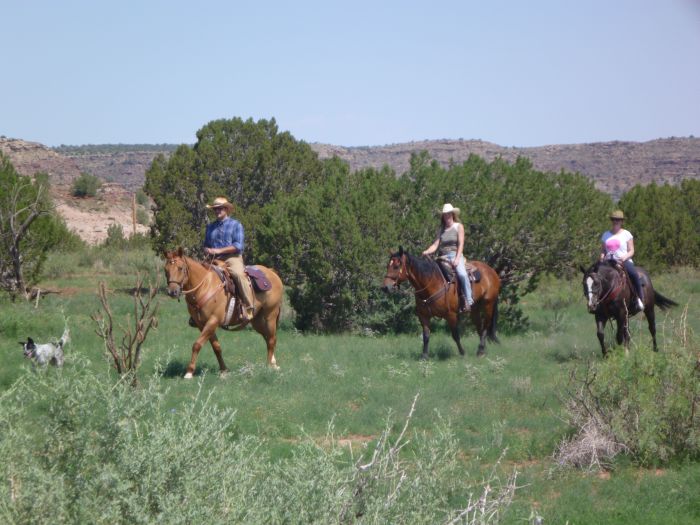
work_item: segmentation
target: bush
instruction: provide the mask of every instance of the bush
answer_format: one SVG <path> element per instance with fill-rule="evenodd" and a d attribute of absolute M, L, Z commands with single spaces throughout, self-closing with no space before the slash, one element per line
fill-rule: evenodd
<path fill-rule="evenodd" d="M 675 459 L 696 459 L 700 457 L 700 365 L 697 348 L 682 338 L 679 343 L 664 352 L 656 353 L 644 348 L 634 349 L 627 358 L 621 351 L 600 363 L 589 366 L 581 378 L 581 373 L 572 373 L 570 386 L 567 396 L 567 417 L 577 433 L 573 440 L 565 441 L 557 456 L 562 463 L 603 464 L 623 450 L 641 465 L 663 464 Z M 571 452 L 578 447 L 581 453 L 577 456 Z"/>
<path fill-rule="evenodd" d="M 86 173 L 82 173 L 79 177 L 74 180 L 71 193 L 76 197 L 94 197 L 102 184 L 101 180 L 96 176 Z"/>
<path fill-rule="evenodd" d="M 138 223 L 139 224 L 148 226 L 150 223 L 150 217 L 148 213 L 144 208 L 140 207 L 136 209 L 136 219 Z"/>
<path fill-rule="evenodd" d="M 0 521 L 7 523 L 325 523 L 362 521 L 368 523 L 433 523 L 453 520 L 460 523 L 496 523 L 511 504 L 515 486 L 515 474 L 501 482 L 495 468 L 483 482 L 472 481 L 460 458 L 452 431 L 440 420 L 431 435 L 417 434 L 409 442 L 404 436 L 411 415 L 399 436 L 391 438 L 391 420 L 375 445 L 353 463 L 330 429 L 325 439 L 301 438 L 288 459 L 272 459 L 267 443 L 258 436 L 238 434 L 234 409 L 216 407 L 214 391 L 204 396 L 201 383 L 192 397 L 175 408 L 167 407 L 160 377 L 154 377 L 142 388 L 132 388 L 122 382 L 113 384 L 105 374 L 96 375 L 87 365 L 72 365 L 62 370 L 27 375 L 0 395 L 0 477 Z"/>
<path fill-rule="evenodd" d="M 136 191 L 135 197 L 138 204 L 144 207 L 148 206 L 149 202 L 148 196 L 147 195 L 142 188 L 141 188 Z"/>

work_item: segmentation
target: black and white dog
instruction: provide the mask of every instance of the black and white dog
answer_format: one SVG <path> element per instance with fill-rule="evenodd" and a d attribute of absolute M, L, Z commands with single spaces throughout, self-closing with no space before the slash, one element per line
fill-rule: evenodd
<path fill-rule="evenodd" d="M 51 364 L 57 367 L 62 367 L 64 362 L 64 353 L 63 348 L 69 340 L 69 329 L 66 327 L 60 341 L 42 344 L 35 344 L 32 338 L 28 338 L 26 342 L 19 342 L 23 347 L 23 353 L 25 358 L 32 359 L 36 365 L 44 367 Z"/>

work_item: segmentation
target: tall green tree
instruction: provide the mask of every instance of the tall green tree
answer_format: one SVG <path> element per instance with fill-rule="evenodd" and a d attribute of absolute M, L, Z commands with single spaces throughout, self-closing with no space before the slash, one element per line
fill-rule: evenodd
<path fill-rule="evenodd" d="M 699 196 L 698 181 L 685 181 L 681 187 L 666 184 L 661 186 L 653 183 L 646 186 L 636 185 L 621 197 L 619 204 L 626 216 L 625 227 L 635 236 L 635 263 L 652 270 L 681 265 L 697 265 L 700 261 L 700 242 L 697 218 L 699 205 L 695 199 Z"/>
<path fill-rule="evenodd" d="M 145 190 L 154 200 L 154 223 L 152 227 L 156 246 L 160 249 L 178 244 L 195 252 L 200 248 L 207 219 L 205 204 L 218 195 L 224 195 L 236 206 L 234 214 L 246 227 L 246 255 L 250 255 L 255 249 L 256 232 L 260 218 L 260 208 L 281 192 L 289 193 L 302 188 L 320 177 L 321 165 L 316 154 L 306 143 L 296 140 L 287 132 L 280 132 L 274 119 L 257 121 L 234 118 L 212 121 L 197 132 L 197 143 L 192 147 L 181 145 L 167 161 L 162 155 L 156 158 L 146 174 Z"/>
<path fill-rule="evenodd" d="M 301 329 L 341 331 L 361 327 L 385 328 L 393 322 L 375 314 L 396 304 L 396 298 L 388 297 L 379 290 L 387 259 L 387 251 L 395 242 L 400 224 L 396 222 L 393 204 L 397 189 L 397 181 L 393 172 L 387 168 L 382 170 L 366 169 L 352 173 L 345 162 L 335 158 L 323 162 L 322 179 L 293 194 L 280 192 L 272 203 L 264 208 L 259 234 L 259 243 L 264 262 L 278 269 L 289 288 L 290 299 L 297 315 L 296 324 Z"/>

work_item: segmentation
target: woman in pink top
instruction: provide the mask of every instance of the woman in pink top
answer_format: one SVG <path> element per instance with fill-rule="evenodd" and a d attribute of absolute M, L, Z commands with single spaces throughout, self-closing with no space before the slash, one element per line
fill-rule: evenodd
<path fill-rule="evenodd" d="M 624 219 L 624 215 L 621 210 L 617 210 L 611 213 L 612 228 L 604 233 L 601 238 L 602 244 L 600 260 L 613 260 L 624 267 L 631 280 L 636 292 L 638 305 L 641 310 L 644 310 L 643 298 L 643 290 L 639 276 L 632 260 L 634 253 L 634 243 L 632 234 L 622 227 Z"/>

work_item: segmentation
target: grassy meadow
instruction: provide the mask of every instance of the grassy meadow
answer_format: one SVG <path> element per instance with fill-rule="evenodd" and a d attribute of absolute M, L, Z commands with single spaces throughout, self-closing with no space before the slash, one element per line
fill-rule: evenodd
<path fill-rule="evenodd" d="M 234 413 L 232 434 L 238 441 L 252 435 L 264 445 L 253 453 L 266 455 L 271 466 L 298 458 L 305 444 L 334 442 L 336 462 L 350 464 L 374 445 L 388 423 L 394 436 L 399 433 L 417 393 L 418 399 L 407 431 L 409 459 L 431 450 L 420 444 L 448 428 L 457 453 L 447 502 L 458 509 L 466 495 L 458 493 L 460 483 L 484 478 L 506 450 L 497 468 L 503 477 L 517 468 L 517 491 L 501 523 L 525 523 L 540 515 L 546 523 L 684 524 L 700 522 L 700 463 L 682 462 L 642 468 L 620 457 L 608 473 L 559 468 L 551 457 L 557 446 L 571 431 L 563 418 L 562 395 L 571 370 L 601 359 L 592 316 L 587 313 L 579 282 L 546 280 L 537 292 L 523 298 L 522 306 L 532 325 L 528 332 L 517 336 L 500 335 L 501 345 L 488 344 L 486 358 L 475 358 L 478 341 L 468 326 L 462 333 L 467 356 L 460 357 L 449 334 L 436 321 L 431 339 L 431 360 L 419 360 L 422 343 L 417 319 L 415 333 L 404 335 L 305 335 L 293 330 L 289 311 L 283 312 L 276 356 L 280 371 L 266 369 L 264 340 L 251 330 L 219 334 L 229 375 L 219 378 L 217 361 L 208 345 L 201 350 L 195 380 L 182 380 L 197 331 L 188 327 L 186 306 L 161 294 L 159 327 L 147 337 L 139 376 L 143 389 L 156 388 L 162 395 L 158 410 L 176 417 L 204 398 L 221 413 Z M 38 304 L 0 302 L 0 346 L 5 354 L 0 374 L 0 394 L 10 392 L 22 380 L 49 389 L 55 384 L 88 376 L 109 384 L 116 382 L 90 316 L 100 306 L 95 293 L 98 280 L 107 281 L 115 317 L 124 318 L 131 310 L 135 270 L 154 276 L 161 272 L 161 261 L 148 251 L 110 253 L 95 251 L 57 256 L 48 261 L 44 287 L 62 291 L 45 297 Z M 700 328 L 700 271 L 683 269 L 653 277 L 656 289 L 681 305 L 670 311 L 656 313 L 660 352 L 677 344 L 680 337 Z M 41 343 L 61 335 L 66 314 L 71 331 L 64 369 L 34 373 L 16 341 L 30 337 Z M 633 319 L 631 353 L 650 353 L 650 339 L 644 317 Z M 27 402 L 26 413 L 38 426 L 44 425 L 48 402 Z M 308 521 L 302 517 L 272 514 L 265 519 L 274 522 Z M 218 461 L 215 454 L 199 457 L 197 448 L 188 451 L 195 461 Z M 12 505 L 5 500 L 0 510 L 13 517 Z M 370 517 L 357 513 L 357 519 L 373 522 Z M 687 328 L 682 322 L 687 306 Z M 12 492 L 6 486 L 0 498 Z M 252 513 L 245 520 L 256 521 Z"/>

